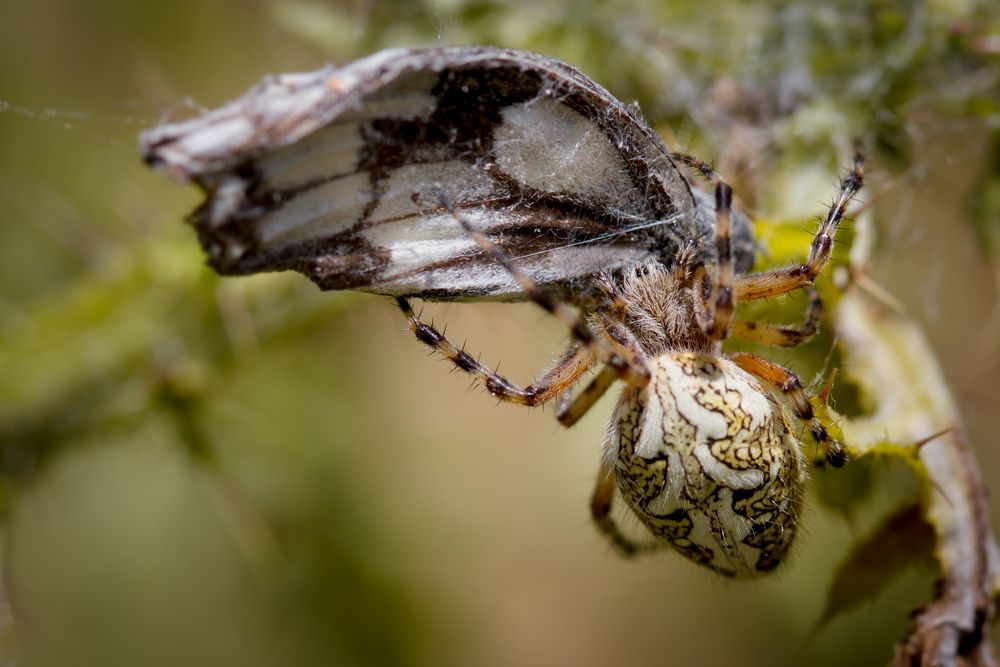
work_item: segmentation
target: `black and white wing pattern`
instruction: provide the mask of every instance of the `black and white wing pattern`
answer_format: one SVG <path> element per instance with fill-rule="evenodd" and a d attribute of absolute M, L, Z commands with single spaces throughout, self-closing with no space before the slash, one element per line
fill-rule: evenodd
<path fill-rule="evenodd" d="M 711 262 L 713 215 L 711 200 L 688 182 L 676 167 L 659 137 L 630 109 L 573 67 L 541 55 L 487 47 L 449 47 L 421 50 L 389 49 L 338 68 L 270 77 L 235 101 L 193 120 L 158 127 L 141 134 L 145 160 L 183 181 L 196 182 L 208 196 L 191 218 L 212 266 L 225 275 L 291 269 L 304 273 L 324 289 L 349 289 L 438 300 L 517 299 L 522 293 L 508 272 L 489 258 L 459 224 L 449 206 L 503 250 L 533 279 L 570 302 L 585 303 L 593 293 L 593 274 L 653 259 L 669 261 L 683 242 L 697 240 Z M 734 242 L 738 270 L 748 268 L 753 258 L 753 242 L 745 216 L 735 217 Z"/>

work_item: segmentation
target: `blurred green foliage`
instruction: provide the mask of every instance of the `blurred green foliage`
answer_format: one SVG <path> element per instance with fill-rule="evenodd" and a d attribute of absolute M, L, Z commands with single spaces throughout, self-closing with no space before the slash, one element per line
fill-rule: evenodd
<path fill-rule="evenodd" d="M 570 433 L 557 432 L 548 415 L 495 406 L 423 356 L 383 299 L 320 292 L 291 274 L 222 281 L 206 269 L 192 233 L 179 222 L 198 199 L 141 166 L 134 140 L 139 129 L 236 96 L 266 73 L 313 68 L 391 46 L 487 42 L 545 52 L 572 63 L 643 112 L 684 149 L 717 161 L 760 222 L 763 265 L 800 255 L 808 244 L 809 217 L 823 212 L 854 138 L 862 137 L 873 153 L 867 196 L 882 234 L 880 274 L 928 327 L 977 441 L 997 428 L 997 390 L 983 379 L 997 371 L 996 248 L 1000 170 L 1000 15 L 991 1 L 783 3 L 622 1 L 529 3 L 276 0 L 154 3 L 43 0 L 0 8 L 0 202 L 0 481 L 5 579 L 0 664 L 608 664 L 884 664 L 912 606 L 927 596 L 929 574 L 907 570 L 879 597 L 813 635 L 830 577 L 854 536 L 867 534 L 914 492 L 905 475 L 862 465 L 814 494 L 850 514 L 850 523 L 813 503 L 805 536 L 784 573 L 753 587 L 725 586 L 670 556 L 620 564 L 586 525 L 586 502 L 602 427 L 597 416 Z M 487 306 L 438 310 L 488 358 L 524 378 L 558 348 L 561 331 L 529 308 Z M 810 380 L 837 363 L 829 333 L 805 350 L 777 355 Z M 795 300 L 764 307 L 765 319 L 797 319 Z M 1000 479 L 1000 455 L 982 451 L 986 476 Z"/>

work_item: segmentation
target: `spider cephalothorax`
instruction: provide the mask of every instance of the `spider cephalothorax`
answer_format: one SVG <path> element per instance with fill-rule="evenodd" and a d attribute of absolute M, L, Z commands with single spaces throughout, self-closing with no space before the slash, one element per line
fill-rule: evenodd
<path fill-rule="evenodd" d="M 698 321 L 696 306 L 705 296 L 705 281 L 696 281 L 693 274 L 692 255 L 685 247 L 670 270 L 660 263 L 647 263 L 628 268 L 618 283 L 608 276 L 602 277 L 600 283 L 609 303 L 613 304 L 612 317 L 617 320 L 628 330 L 647 357 L 654 357 L 668 350 L 685 350 L 713 353 L 720 349 L 720 342 L 707 336 Z"/>

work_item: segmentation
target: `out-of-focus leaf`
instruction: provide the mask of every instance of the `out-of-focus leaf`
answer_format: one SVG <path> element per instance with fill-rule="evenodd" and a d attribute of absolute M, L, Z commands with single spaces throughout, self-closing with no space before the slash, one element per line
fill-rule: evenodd
<path fill-rule="evenodd" d="M 973 220 L 984 251 L 991 259 L 998 285 L 1000 285 L 1000 242 L 1000 151 L 994 158 L 991 171 L 985 174 L 977 190 L 974 202 L 974 213 Z"/>
<path fill-rule="evenodd" d="M 892 504 L 897 505 L 905 499 L 917 497 L 925 488 L 926 478 L 923 472 L 911 457 L 894 454 L 872 454 L 851 460 L 843 468 L 819 467 L 813 471 L 812 476 L 816 489 L 816 498 L 827 508 L 843 516 L 848 524 L 866 526 L 871 524 L 870 517 L 880 515 L 883 510 L 879 509 L 877 489 L 891 488 Z"/>
<path fill-rule="evenodd" d="M 270 2 L 267 6 L 274 18 L 275 22 L 306 43 L 312 44 L 326 53 L 345 59 L 357 50 L 363 26 L 356 16 L 333 4 L 298 0 L 284 0 L 276 2 Z"/>
<path fill-rule="evenodd" d="M 218 377 L 246 351 L 279 338 L 294 337 L 336 314 L 352 297 L 324 295 L 307 283 L 270 278 L 254 281 L 222 281 L 200 268 L 201 261 L 188 233 L 169 233 L 124 257 L 109 275 L 81 282 L 56 298 L 38 303 L 15 325 L 0 330 L 0 473 L 17 475 L 32 470 L 52 452 L 87 433 L 115 427 L 145 414 L 162 396 L 163 387 L 202 386 L 205 377 Z"/>
<path fill-rule="evenodd" d="M 818 501 L 826 507 L 844 516 L 847 521 L 851 523 L 860 504 L 869 498 L 873 487 L 874 478 L 871 457 L 865 457 L 839 469 L 824 467 L 817 468 L 811 476 L 816 483 Z"/>
<path fill-rule="evenodd" d="M 854 545 L 847 559 L 840 564 L 828 592 L 825 606 L 815 629 L 820 629 L 836 616 L 873 599 L 907 567 L 931 565 L 935 538 L 934 528 L 924 518 L 919 502 L 900 509 Z"/>

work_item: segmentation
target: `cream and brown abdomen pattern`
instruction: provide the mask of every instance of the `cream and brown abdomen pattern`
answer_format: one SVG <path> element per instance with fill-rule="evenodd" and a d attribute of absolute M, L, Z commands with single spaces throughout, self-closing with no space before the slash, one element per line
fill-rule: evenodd
<path fill-rule="evenodd" d="M 727 576 L 749 578 L 772 571 L 784 558 L 797 528 L 805 473 L 803 458 L 783 408 L 750 375 L 725 358 L 683 352 L 664 355 L 652 361 L 652 381 L 642 390 L 626 390 L 619 402 L 612 425 L 610 441 L 619 490 L 625 500 L 649 531 L 685 556 Z"/>

